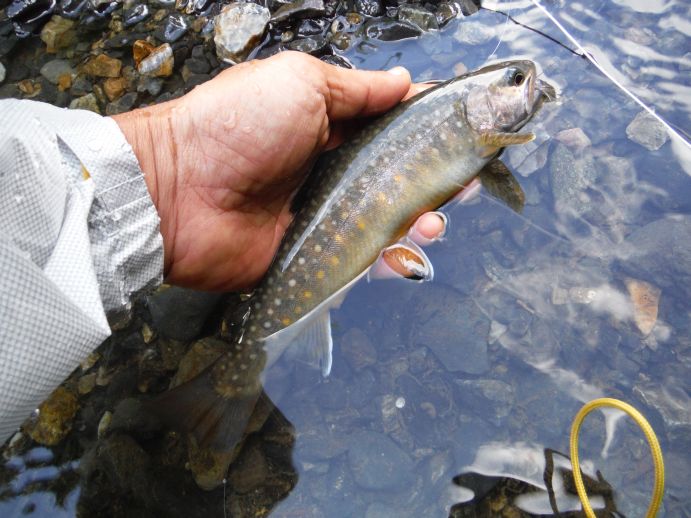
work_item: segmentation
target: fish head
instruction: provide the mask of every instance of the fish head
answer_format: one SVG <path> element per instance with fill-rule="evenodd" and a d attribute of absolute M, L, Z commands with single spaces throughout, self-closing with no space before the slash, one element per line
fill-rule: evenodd
<path fill-rule="evenodd" d="M 500 63 L 485 67 L 468 75 L 466 79 L 467 96 L 465 100 L 465 116 L 472 129 L 480 134 L 495 133 L 514 133 L 524 126 L 539 109 L 543 103 L 556 97 L 554 87 L 538 79 L 535 63 L 528 60 L 515 60 Z"/>

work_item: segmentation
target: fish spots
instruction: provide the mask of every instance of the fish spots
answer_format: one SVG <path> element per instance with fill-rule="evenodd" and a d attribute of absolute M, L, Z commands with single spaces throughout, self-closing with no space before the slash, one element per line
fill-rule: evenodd
<path fill-rule="evenodd" d="M 359 230 L 365 230 L 366 226 L 366 224 L 363 219 L 359 219 L 356 224 Z"/>
<path fill-rule="evenodd" d="M 282 302 L 280 298 L 275 298 L 274 301 L 274 305 L 276 306 L 280 306 Z"/>
<path fill-rule="evenodd" d="M 249 328 L 250 332 L 256 332 L 256 328 L 257 329 L 255 325 L 251 325 Z M 249 344 L 249 341 L 248 342 Z"/>
<path fill-rule="evenodd" d="M 269 316 L 273 315 L 274 311 L 273 309 L 269 308 L 268 308 L 266 312 Z"/>
<path fill-rule="evenodd" d="M 294 309 L 294 313 L 297 314 L 301 314 L 303 310 L 301 306 L 296 306 Z"/>
<path fill-rule="evenodd" d="M 300 265 L 304 265 L 305 263 L 305 259 L 304 257 L 300 257 L 299 259 L 298 257 L 298 264 Z"/>
<path fill-rule="evenodd" d="M 284 317 L 281 321 L 284 326 L 287 326 L 291 324 L 292 322 L 292 320 L 290 318 L 286 317 Z"/>
<path fill-rule="evenodd" d="M 291 287 L 295 287 L 296 283 L 295 279 L 290 279 L 288 282 L 288 286 Z"/>
<path fill-rule="evenodd" d="M 237 381 L 239 378 L 240 377 L 236 374 L 234 374 L 233 376 L 232 374 L 231 380 L 233 381 Z"/>
<path fill-rule="evenodd" d="M 266 329 L 269 329 L 271 327 L 271 323 L 270 321 L 266 321 L 263 323 L 263 327 Z"/>
<path fill-rule="evenodd" d="M 254 308 L 258 310 L 261 309 L 262 306 L 261 303 L 258 302 L 254 304 Z"/>
<path fill-rule="evenodd" d="M 331 262 L 332 266 L 338 266 L 340 263 L 340 259 L 336 256 L 332 256 L 330 259 L 330 264 Z"/>
<path fill-rule="evenodd" d="M 343 242 L 343 238 L 341 234 L 335 234 L 334 236 L 334 240 L 338 243 L 342 243 Z"/>
<path fill-rule="evenodd" d="M 304 298 L 309 299 L 311 299 L 313 295 L 313 293 L 311 291 L 307 290 L 308 291 L 304 291 L 303 294 Z"/>
<path fill-rule="evenodd" d="M 320 270 L 316 272 L 316 278 L 320 280 L 321 280 L 324 278 L 325 274 L 326 273 L 322 270 Z"/>
<path fill-rule="evenodd" d="M 382 192 L 378 192 L 380 193 L 377 193 L 377 199 L 382 203 L 387 203 L 388 199 L 386 195 Z"/>
<path fill-rule="evenodd" d="M 394 174 L 393 179 L 396 183 L 400 183 L 403 179 L 403 176 L 401 175 L 395 175 Z"/>
<path fill-rule="evenodd" d="M 321 253 L 322 251 L 322 246 L 320 244 L 316 244 L 314 247 L 314 251 L 317 253 Z"/>

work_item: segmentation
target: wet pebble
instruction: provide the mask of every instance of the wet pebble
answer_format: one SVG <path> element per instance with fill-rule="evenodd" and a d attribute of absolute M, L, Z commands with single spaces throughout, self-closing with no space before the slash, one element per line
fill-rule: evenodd
<path fill-rule="evenodd" d="M 40 69 L 40 74 L 49 81 L 54 84 L 57 84 L 60 77 L 66 74 L 72 76 L 74 72 L 69 61 L 61 59 L 57 59 L 46 62 Z"/>
<path fill-rule="evenodd" d="M 52 13 L 55 7 L 55 0 L 12 0 L 5 10 L 5 15 L 10 19 L 16 22 L 20 22 L 24 24 L 31 24 L 47 17 Z"/>
<path fill-rule="evenodd" d="M 438 27 L 442 27 L 457 16 L 459 13 L 459 8 L 457 3 L 453 2 L 443 1 L 438 4 L 436 9 L 435 16 L 437 23 Z"/>
<path fill-rule="evenodd" d="M 133 108 L 137 100 L 138 92 L 131 92 L 121 96 L 116 100 L 107 104 L 105 109 L 106 115 L 110 116 L 129 111 Z"/>
<path fill-rule="evenodd" d="M 627 137 L 631 140 L 651 151 L 659 150 L 667 141 L 669 137 L 666 129 L 662 123 L 646 111 L 640 111 L 626 129 Z"/>
<path fill-rule="evenodd" d="M 319 18 L 317 19 L 308 19 L 302 20 L 298 26 L 297 33 L 299 37 L 305 37 L 319 35 L 325 33 L 329 27 L 330 23 L 328 19 L 324 18 Z"/>
<path fill-rule="evenodd" d="M 0 83 L 1 83 L 5 80 L 6 74 L 6 70 L 1 61 L 0 64 Z"/>
<path fill-rule="evenodd" d="M 181 14 L 173 14 L 167 18 L 162 28 L 156 33 L 158 38 L 163 42 L 172 43 L 178 40 L 187 32 L 188 28 L 187 24 Z"/>
<path fill-rule="evenodd" d="M 296 1 L 284 4 L 270 17 L 273 22 L 279 22 L 290 19 L 309 17 L 325 15 L 325 8 L 323 0 L 296 0 Z"/>
<path fill-rule="evenodd" d="M 368 21 L 365 25 L 365 33 L 368 38 L 373 39 L 377 39 L 383 41 L 393 41 L 420 36 L 422 32 L 420 28 L 412 24 L 405 22 L 396 20 L 375 19 Z"/>
<path fill-rule="evenodd" d="M 76 98 L 72 100 L 69 106 L 70 109 L 79 109 L 88 110 L 100 114 L 100 108 L 96 97 L 93 93 L 89 93 L 89 94 Z"/>
<path fill-rule="evenodd" d="M 41 40 L 46 44 L 46 52 L 50 53 L 54 53 L 58 50 L 71 47 L 74 44 L 76 36 L 75 26 L 76 22 L 69 19 L 54 15 L 43 28 L 40 35 Z"/>
<path fill-rule="evenodd" d="M 176 287 L 162 288 L 146 299 L 153 321 L 153 327 L 162 335 L 174 339 L 183 341 L 195 338 L 200 332 L 206 320 L 214 309 L 222 296 L 218 293 L 202 292 Z"/>
<path fill-rule="evenodd" d="M 341 347 L 341 351 L 346 360 L 353 369 L 357 371 L 377 362 L 377 353 L 376 349 L 366 334 L 358 328 L 354 328 L 347 331 L 343 336 L 340 343 Z"/>
<path fill-rule="evenodd" d="M 355 0 L 355 8 L 357 12 L 369 17 L 379 16 L 384 13 L 384 9 L 381 0 Z"/>
<path fill-rule="evenodd" d="M 145 4 L 139 4 L 131 9 L 125 11 L 123 15 L 123 23 L 125 28 L 130 27 L 140 22 L 146 20 L 150 16 L 150 12 L 149 7 Z"/>
<path fill-rule="evenodd" d="M 579 150 L 587 148 L 591 146 L 591 141 L 581 128 L 572 128 L 563 130 L 556 134 L 554 138 L 569 147 Z"/>
<path fill-rule="evenodd" d="M 352 69 L 353 65 L 345 58 L 341 56 L 333 54 L 334 55 L 326 55 L 321 57 L 320 59 L 325 62 L 330 64 L 344 68 Z"/>
<path fill-rule="evenodd" d="M 409 455 L 398 446 L 387 436 L 373 431 L 357 431 L 351 437 L 347 456 L 349 465 L 356 483 L 361 487 L 368 490 L 382 490 L 403 489 L 409 486 L 414 480 L 414 471 L 415 465 Z"/>
<path fill-rule="evenodd" d="M 165 77 L 172 75 L 173 71 L 174 61 L 173 52 L 170 44 L 165 43 L 160 46 L 152 50 L 150 54 L 143 58 L 137 67 L 137 71 L 144 76 Z"/>
<path fill-rule="evenodd" d="M 153 96 L 158 96 L 161 92 L 164 84 L 164 80 L 160 78 L 146 76 L 142 76 L 139 80 L 137 86 L 137 92 L 147 92 Z"/>
<path fill-rule="evenodd" d="M 90 58 L 82 68 L 82 72 L 87 75 L 97 77 L 118 77 L 120 74 L 122 66 L 122 62 L 118 59 L 112 58 L 105 54 L 98 54 L 100 55 Z"/>
<path fill-rule="evenodd" d="M 215 30 L 214 40 L 218 57 L 226 62 L 235 63 L 243 61 L 260 40 L 271 17 L 269 10 L 264 7 L 251 3 L 242 3 L 240 4 L 231 4 L 224 8 L 214 20 Z"/>
<path fill-rule="evenodd" d="M 71 430 L 74 417 L 78 409 L 78 401 L 75 394 L 61 386 L 56 389 L 40 406 L 36 418 L 27 422 L 26 429 L 33 440 L 41 444 L 49 446 L 58 444 Z"/>
<path fill-rule="evenodd" d="M 514 406 L 515 394 L 512 386 L 500 380 L 488 379 L 480 379 L 476 380 L 455 380 L 459 389 L 457 392 L 461 410 L 466 414 L 472 413 L 499 426 L 509 414 Z"/>

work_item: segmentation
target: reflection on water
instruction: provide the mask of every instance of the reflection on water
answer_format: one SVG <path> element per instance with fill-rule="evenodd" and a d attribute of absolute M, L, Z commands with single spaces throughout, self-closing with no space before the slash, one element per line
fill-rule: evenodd
<path fill-rule="evenodd" d="M 129 431 L 127 449 L 111 437 L 92 450 L 82 480 L 128 473 L 130 479 L 107 481 L 122 488 L 100 496 L 104 508 L 122 501 L 146 514 L 163 513 L 166 501 L 149 508 L 140 504 L 167 485 L 183 489 L 168 509 L 183 509 L 187 516 L 221 514 L 224 498 L 231 513 L 242 517 L 244 510 L 279 516 L 329 516 L 526 515 L 551 513 L 550 490 L 561 511 L 579 508 L 567 479 L 568 461 L 557 452 L 567 452 L 571 420 L 583 402 L 600 396 L 618 397 L 639 408 L 657 431 L 667 462 L 666 517 L 691 514 L 691 403 L 691 349 L 688 301 L 691 297 L 691 160 L 688 147 L 668 134 L 583 59 L 494 12 L 484 11 L 422 38 L 393 43 L 363 43 L 347 54 L 361 68 L 408 67 L 416 80 L 447 77 L 493 60 L 520 57 L 533 58 L 561 92 L 559 101 L 545 106 L 531 128 L 539 138 L 526 146 L 509 149 L 502 158 L 518 176 L 527 200 L 521 216 L 486 196 L 467 205 L 447 207 L 451 222 L 447 241 L 428 250 L 437 275 L 433 284 L 415 285 L 391 280 L 359 284 L 333 316 L 335 344 L 333 373 L 327 380 L 297 362 L 280 361 L 267 377 L 266 393 L 281 412 L 244 447 L 228 476 L 227 488 L 199 496 L 186 474 L 172 475 L 160 467 L 185 463 L 176 438 Z M 690 4 L 682 1 L 590 1 L 545 3 L 610 73 L 684 134 L 689 134 L 691 106 Z M 643 435 L 620 412 L 606 411 L 590 416 L 581 430 L 581 453 L 597 495 L 592 504 L 637 517 L 646 508 L 652 485 L 653 466 Z M 62 460 L 12 457 L 0 480 L 0 514 L 74 515 L 78 496 L 96 501 L 100 497 L 74 481 L 63 494 L 40 480 L 67 480 L 76 467 Z M 484 3 L 556 38 L 565 39 L 528 0 Z M 148 459 L 129 471 L 117 468 L 133 450 Z"/>

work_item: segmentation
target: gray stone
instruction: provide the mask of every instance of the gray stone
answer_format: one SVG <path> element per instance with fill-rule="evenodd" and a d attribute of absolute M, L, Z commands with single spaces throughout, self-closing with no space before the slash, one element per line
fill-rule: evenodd
<path fill-rule="evenodd" d="M 619 253 L 621 268 L 631 277 L 651 282 L 661 288 L 664 292 L 681 290 L 681 295 L 691 299 L 691 217 L 687 215 L 679 215 L 660 219 L 639 228 L 627 236 Z"/>
<path fill-rule="evenodd" d="M 384 9 L 381 0 L 355 0 L 355 8 L 357 12 L 367 16 L 378 16 L 382 14 Z"/>
<path fill-rule="evenodd" d="M 190 340 L 197 336 L 222 295 L 217 293 L 202 292 L 176 287 L 171 287 L 157 291 L 146 299 L 153 321 L 153 326 L 162 336 L 183 341 Z"/>
<path fill-rule="evenodd" d="M 419 36 L 422 32 L 420 28 L 410 23 L 396 20 L 378 19 L 372 19 L 367 22 L 365 26 L 365 33 L 368 38 L 373 39 L 377 39 L 383 41 L 395 41 Z"/>
<path fill-rule="evenodd" d="M 410 486 L 414 479 L 414 473 L 415 465 L 409 455 L 398 446 L 387 436 L 373 431 L 358 431 L 351 436 L 350 445 L 347 456 L 349 465 L 356 483 L 364 489 L 373 490 L 380 490 L 403 489 Z"/>
<path fill-rule="evenodd" d="M 4 80 L 6 75 L 6 70 L 1 61 L 0 64 L 0 82 L 1 84 Z"/>
<path fill-rule="evenodd" d="M 579 215 L 585 214 L 591 207 L 590 199 L 586 191 L 594 184 L 597 176 L 597 171 L 595 163 L 591 155 L 587 154 L 578 158 L 564 144 L 558 144 L 549 158 L 552 191 L 555 202 L 555 208 L 558 213 L 572 211 Z"/>
<path fill-rule="evenodd" d="M 418 300 L 413 304 L 409 340 L 413 346 L 425 345 L 432 351 L 439 361 L 448 371 L 472 374 L 482 374 L 490 368 L 487 353 L 487 337 L 489 332 L 490 322 L 482 313 L 472 299 L 449 287 L 431 284 L 418 291 Z"/>
<path fill-rule="evenodd" d="M 231 63 L 235 63 L 243 61 L 260 40 L 271 17 L 270 11 L 264 7 L 251 3 L 234 3 L 224 8 L 219 15 L 215 17 L 215 33 L 214 40 L 218 57 L 224 61 Z"/>
<path fill-rule="evenodd" d="M 160 94 L 163 88 L 164 80 L 161 78 L 146 76 L 141 76 L 137 85 L 137 92 L 148 92 L 151 96 L 156 96 Z"/>
<path fill-rule="evenodd" d="M 653 116 L 645 111 L 640 111 L 626 129 L 626 133 L 628 138 L 649 150 L 654 151 L 660 149 L 670 137 L 664 125 Z"/>
<path fill-rule="evenodd" d="M 312 16 L 322 16 L 325 12 L 325 8 L 323 0 L 298 0 L 282 5 L 273 15 L 270 19 L 274 22 L 285 21 L 283 20 Z"/>
<path fill-rule="evenodd" d="M 571 128 L 559 132 L 555 137 L 556 140 L 571 148 L 579 149 L 583 149 L 591 146 L 591 141 L 581 128 Z"/>
<path fill-rule="evenodd" d="M 138 92 L 131 92 L 122 96 L 116 100 L 107 104 L 106 109 L 106 115 L 114 115 L 125 112 L 131 110 L 134 106 L 137 100 Z"/>
<path fill-rule="evenodd" d="M 70 109 L 80 109 L 92 111 L 100 114 L 100 108 L 96 96 L 92 93 L 86 95 L 72 100 L 69 106 Z"/>
<path fill-rule="evenodd" d="M 459 390 L 458 400 L 462 409 L 466 414 L 470 412 L 498 426 L 509 414 L 514 405 L 515 395 L 513 387 L 503 381 L 490 379 L 480 379 L 476 380 L 456 380 Z"/>
<path fill-rule="evenodd" d="M 410 5 L 405 5 L 400 7 L 398 14 L 399 20 L 405 21 L 411 23 L 424 31 L 428 31 L 434 29 L 438 29 L 438 24 L 435 15 L 429 11 L 421 7 Z"/>
<path fill-rule="evenodd" d="M 69 61 L 60 59 L 56 59 L 47 62 L 40 68 L 40 74 L 53 84 L 57 84 L 60 77 L 66 74 L 74 75 L 74 71 Z"/>
<path fill-rule="evenodd" d="M 650 407 L 654 409 L 662 419 L 670 443 L 678 447 L 691 448 L 691 399 L 680 383 L 667 379 L 664 386 L 656 383 L 650 382 L 638 384 L 633 389 L 634 393 Z"/>

